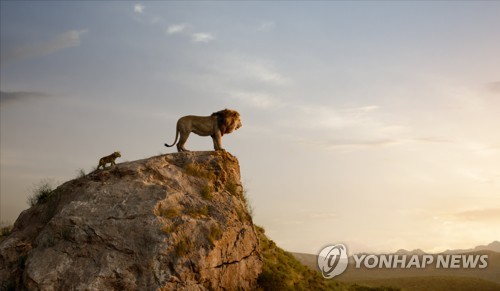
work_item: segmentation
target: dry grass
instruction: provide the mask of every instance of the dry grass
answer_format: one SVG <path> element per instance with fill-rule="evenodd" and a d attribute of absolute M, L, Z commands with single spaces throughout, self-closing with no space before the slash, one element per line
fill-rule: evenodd
<path fill-rule="evenodd" d="M 186 165 L 185 170 L 186 174 L 196 177 L 203 178 L 210 180 L 215 180 L 216 176 L 214 172 L 205 169 L 202 165 L 195 163 L 191 163 Z"/>
<path fill-rule="evenodd" d="M 174 252 L 177 258 L 178 257 L 182 257 L 186 255 L 192 250 L 193 246 L 192 242 L 186 237 L 182 238 L 181 238 L 174 248 Z"/>
<path fill-rule="evenodd" d="M 200 189 L 200 194 L 202 197 L 203 198 L 207 200 L 211 200 L 213 199 L 213 195 L 214 189 L 210 184 L 208 184 L 204 186 Z"/>
<path fill-rule="evenodd" d="M 171 219 L 179 215 L 180 212 L 178 208 L 172 207 L 164 207 L 166 208 L 160 207 L 158 211 L 160 216 Z"/>
<path fill-rule="evenodd" d="M 213 246 L 215 242 L 215 241 L 219 239 L 222 235 L 222 231 L 220 227 L 217 225 L 215 224 L 211 226 L 208 235 L 208 239 Z"/>
<path fill-rule="evenodd" d="M 241 185 L 233 181 L 228 181 L 225 185 L 225 190 L 230 194 L 233 196 L 240 197 L 242 196 Z"/>
<path fill-rule="evenodd" d="M 209 214 L 209 210 L 207 205 L 205 205 L 201 207 L 194 207 L 186 208 L 184 212 L 188 215 L 194 218 L 199 218 L 207 216 Z"/>
<path fill-rule="evenodd" d="M 168 234 L 174 233 L 178 230 L 178 226 L 174 224 L 170 225 L 164 225 L 161 230 L 162 230 L 163 233 Z"/>

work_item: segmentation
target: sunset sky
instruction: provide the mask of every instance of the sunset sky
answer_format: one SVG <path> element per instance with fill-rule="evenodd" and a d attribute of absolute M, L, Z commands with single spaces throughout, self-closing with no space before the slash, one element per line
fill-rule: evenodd
<path fill-rule="evenodd" d="M 162 145 L 174 141 L 176 119 L 186 114 L 207 115 L 224 108 L 238 109 L 242 117 L 243 128 L 223 138 L 223 146 L 240 160 L 242 179 L 254 210 L 254 219 L 279 246 L 290 251 L 316 253 L 328 244 L 345 242 L 350 251 L 378 252 L 420 248 L 429 251 L 471 247 L 500 239 L 500 1 L 313 2 L 309 1 L 182 2 L 56 1 L 17 2 L 1 1 L 0 132 L 1 224 L 11 224 L 28 205 L 26 201 L 36 184 L 48 179 L 57 184 L 76 177 L 80 168 L 90 173 L 101 157 L 118 150 L 123 154 L 116 162 L 132 161 L 176 150 Z M 192 150 L 212 150 L 212 139 L 192 135 L 185 146 Z"/>

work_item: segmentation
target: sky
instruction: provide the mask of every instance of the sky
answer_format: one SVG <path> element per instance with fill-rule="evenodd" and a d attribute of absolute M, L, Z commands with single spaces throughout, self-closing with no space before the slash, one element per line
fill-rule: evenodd
<path fill-rule="evenodd" d="M 253 209 L 254 222 L 264 227 L 268 236 L 287 251 L 317 253 L 328 244 L 345 243 L 350 252 L 382 252 L 419 248 L 430 252 L 473 247 L 500 239 L 500 40 L 500 2 L 494 1 L 370 1 L 366 2 L 290 1 L 200 2 L 58 1 L 0 1 L 0 92 L 0 222 L 11 225 L 28 205 L 26 201 L 36 185 L 48 180 L 56 185 L 76 177 L 81 168 L 88 174 L 97 166 L 99 158 L 118 150 L 123 154 L 116 162 L 131 161 L 176 151 L 162 145 L 174 141 L 176 119 L 185 115 L 208 115 L 225 107 L 240 111 L 243 128 L 223 138 L 223 146 L 239 159 L 243 182 Z M 185 146 L 192 150 L 212 150 L 212 139 L 192 135 Z"/>

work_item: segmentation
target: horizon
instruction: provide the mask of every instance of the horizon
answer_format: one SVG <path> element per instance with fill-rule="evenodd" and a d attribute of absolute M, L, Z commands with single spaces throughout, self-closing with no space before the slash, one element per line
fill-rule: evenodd
<path fill-rule="evenodd" d="M 174 141 L 176 119 L 186 115 L 208 115 L 225 107 L 239 111 L 244 127 L 222 138 L 222 146 L 239 159 L 243 184 L 254 209 L 254 223 L 264 227 L 268 236 L 286 251 L 316 254 L 327 244 L 341 243 L 363 252 L 385 252 L 420 249 L 429 252 L 471 248 L 500 240 L 500 71 L 500 38 L 500 2 L 420 2 L 416 1 L 338 2 L 102 2 L 0 1 L 0 223 L 12 225 L 24 208 L 34 186 L 47 179 L 59 184 L 76 177 L 78 171 L 92 172 L 101 157 L 121 151 L 117 164 L 176 151 L 162 145 Z M 212 150 L 212 139 L 191 134 L 185 148 L 195 151 Z"/>

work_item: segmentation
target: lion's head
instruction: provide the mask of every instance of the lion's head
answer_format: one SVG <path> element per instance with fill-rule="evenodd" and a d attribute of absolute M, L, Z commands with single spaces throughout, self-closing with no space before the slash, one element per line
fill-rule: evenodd
<path fill-rule="evenodd" d="M 220 130 L 222 135 L 230 133 L 240 128 L 242 125 L 240 118 L 240 114 L 237 111 L 228 109 L 224 109 L 224 110 L 219 111 L 212 114 L 211 116 L 217 116 L 217 120 L 219 129 Z"/>

